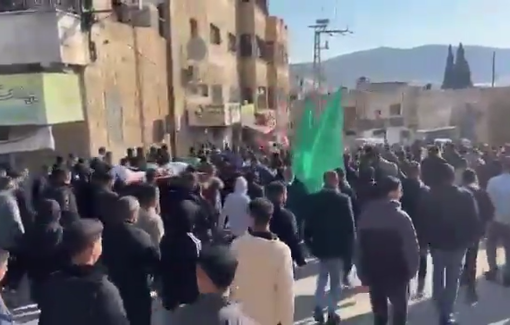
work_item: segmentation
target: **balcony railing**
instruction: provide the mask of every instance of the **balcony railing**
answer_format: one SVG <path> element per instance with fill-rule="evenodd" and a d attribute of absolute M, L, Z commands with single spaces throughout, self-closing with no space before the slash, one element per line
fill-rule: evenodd
<path fill-rule="evenodd" d="M 75 13 L 80 13 L 80 0 L 0 0 L 0 13 L 5 12 L 11 12 L 31 10 L 37 10 L 46 11 L 58 9 L 63 11 Z"/>

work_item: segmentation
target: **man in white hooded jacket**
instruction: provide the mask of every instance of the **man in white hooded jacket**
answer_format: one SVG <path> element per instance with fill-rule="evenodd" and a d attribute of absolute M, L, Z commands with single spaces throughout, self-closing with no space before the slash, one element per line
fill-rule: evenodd
<path fill-rule="evenodd" d="M 245 233 L 248 229 L 250 225 L 250 220 L 248 214 L 248 206 L 250 202 L 250 198 L 247 194 L 248 190 L 248 183 L 244 177 L 237 177 L 235 185 L 234 192 L 227 195 L 218 223 L 218 227 L 221 229 L 225 228 L 226 222 L 228 217 L 228 224 L 232 234 L 237 237 Z"/>

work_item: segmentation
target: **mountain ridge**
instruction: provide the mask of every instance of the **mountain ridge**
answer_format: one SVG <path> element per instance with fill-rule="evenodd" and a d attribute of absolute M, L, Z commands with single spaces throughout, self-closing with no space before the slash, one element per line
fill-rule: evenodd
<path fill-rule="evenodd" d="M 356 79 L 363 76 L 375 82 L 392 81 L 412 82 L 418 84 L 424 84 L 431 83 L 435 85 L 441 85 L 447 56 L 448 45 L 434 44 L 426 44 L 410 48 L 403 48 L 381 47 L 349 53 L 333 57 L 323 61 L 322 66 L 323 74 L 326 79 L 325 83 L 331 87 L 345 86 L 351 88 L 355 86 Z M 510 80 L 510 66 L 506 66 L 502 63 L 510 61 L 510 48 L 489 47 L 477 45 L 464 45 L 466 56 L 471 68 L 473 83 L 478 84 L 486 84 L 492 82 L 492 54 L 496 51 L 496 85 L 508 85 Z M 297 85 L 301 78 L 312 78 L 312 62 L 290 64 L 290 76 L 292 85 Z"/>

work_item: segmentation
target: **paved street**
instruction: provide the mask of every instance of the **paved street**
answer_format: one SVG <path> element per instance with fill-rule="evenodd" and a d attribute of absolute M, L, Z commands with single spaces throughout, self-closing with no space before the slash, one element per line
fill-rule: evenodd
<path fill-rule="evenodd" d="M 510 325 L 510 290 L 497 285 L 491 284 L 480 278 L 479 285 L 480 303 L 470 306 L 464 303 L 462 293 L 458 303 L 459 319 L 462 325 Z M 313 296 L 316 278 L 316 264 L 312 262 L 299 272 L 299 279 L 296 283 L 296 313 L 295 324 L 302 325 L 314 324 L 314 321 L 310 318 L 313 307 Z M 368 325 L 372 324 L 368 295 L 364 293 L 346 293 L 339 306 L 339 312 L 347 325 Z M 424 299 L 412 301 L 410 309 L 410 324 L 417 325 L 435 325 L 435 312 L 430 301 L 430 271 L 429 273 L 427 295 Z M 32 306 L 27 306 L 16 311 L 17 317 L 20 324 L 29 325 L 37 325 L 37 310 Z M 479 274 L 487 269 L 485 254 L 482 250 L 479 257 Z"/>
<path fill-rule="evenodd" d="M 458 302 L 459 320 L 461 325 L 499 325 L 510 324 L 510 289 L 487 282 L 480 278 L 478 283 L 480 302 L 470 307 L 464 302 L 462 289 Z M 346 325 L 373 325 L 368 294 L 364 293 L 351 294 L 346 292 L 345 297 L 339 305 L 339 312 Z M 296 287 L 296 313 L 295 324 L 303 325 L 316 324 L 310 316 L 313 308 L 313 295 L 315 287 L 316 275 L 297 280 Z M 427 294 L 424 299 L 411 301 L 409 324 L 418 325 L 436 325 L 435 311 L 430 301 L 431 285 L 431 272 L 428 272 Z M 480 251 L 478 269 L 480 275 L 488 269 L 484 250 Z M 313 274 L 317 266 L 310 265 L 305 272 Z M 502 252 L 498 252 L 501 263 Z"/>

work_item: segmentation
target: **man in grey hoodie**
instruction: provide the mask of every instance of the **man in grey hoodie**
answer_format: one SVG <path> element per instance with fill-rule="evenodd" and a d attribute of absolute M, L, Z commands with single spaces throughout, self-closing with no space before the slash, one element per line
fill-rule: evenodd
<path fill-rule="evenodd" d="M 11 314 L 5 304 L 2 297 L 0 295 L 0 325 L 13 325 L 14 323 L 13 318 Z M 7 270 L 7 265 L 9 257 L 9 255 L 8 251 L 1 249 L 0 250 L 0 281 L 3 280 Z"/>
<path fill-rule="evenodd" d="M 0 248 L 6 249 L 10 251 L 16 249 L 18 241 L 24 233 L 24 228 L 21 217 L 19 208 L 13 192 L 14 190 L 14 183 L 10 177 L 0 177 Z"/>
<path fill-rule="evenodd" d="M 401 209 L 400 200 L 402 193 L 402 188 L 400 180 L 391 176 L 380 178 L 377 186 L 381 197 L 374 201 L 370 202 L 360 216 L 358 223 L 358 256 L 359 260 L 358 267 L 360 278 L 364 285 L 368 286 L 370 295 L 375 325 L 388 324 L 388 299 L 393 307 L 393 325 L 405 325 L 407 321 L 407 314 L 409 287 L 409 282 L 416 274 L 419 263 L 419 247 L 416 233 L 412 221 L 407 213 Z"/>

